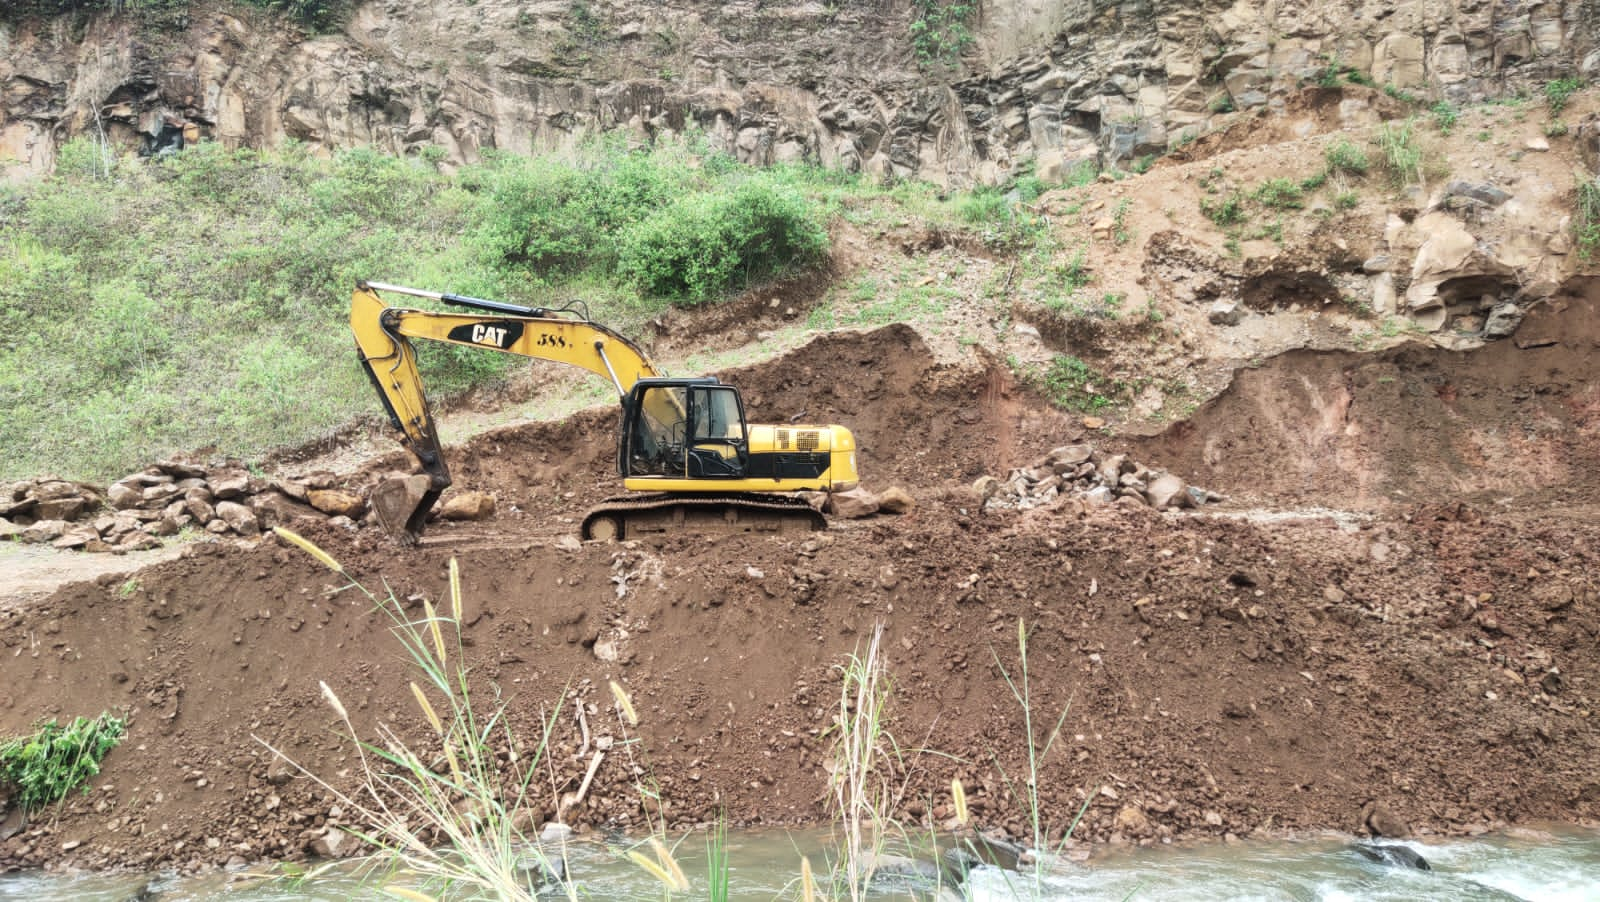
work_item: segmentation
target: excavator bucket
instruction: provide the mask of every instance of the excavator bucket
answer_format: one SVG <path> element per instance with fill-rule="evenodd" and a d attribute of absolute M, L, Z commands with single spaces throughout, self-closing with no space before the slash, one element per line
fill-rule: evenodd
<path fill-rule="evenodd" d="M 416 543 L 422 533 L 427 515 L 442 492 L 431 488 L 431 479 L 425 475 L 386 479 L 376 485 L 370 494 L 370 503 L 380 525 L 395 538 L 408 545 Z"/>

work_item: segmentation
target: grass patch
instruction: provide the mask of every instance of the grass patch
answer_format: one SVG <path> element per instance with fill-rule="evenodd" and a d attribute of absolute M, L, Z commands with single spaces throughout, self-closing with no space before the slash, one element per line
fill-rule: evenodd
<path fill-rule="evenodd" d="M 1398 185 L 1403 186 L 1421 182 L 1423 153 L 1416 135 L 1415 122 L 1412 118 L 1401 122 L 1386 122 L 1379 126 L 1377 140 L 1383 160 L 1392 178 Z"/>
<path fill-rule="evenodd" d="M 1551 116 L 1556 117 L 1560 116 L 1573 94 L 1584 87 L 1584 81 L 1579 78 L 1566 78 L 1549 81 L 1545 86 L 1544 92 L 1548 108 Z"/>
<path fill-rule="evenodd" d="M 1303 191 L 1300 185 L 1288 178 L 1273 178 L 1259 186 L 1251 193 L 1251 198 L 1261 205 L 1274 209 L 1299 209 L 1303 207 Z"/>
<path fill-rule="evenodd" d="M 1056 355 L 1046 369 L 1031 379 L 1050 402 L 1064 409 L 1082 412 L 1095 412 L 1114 406 L 1115 402 L 1112 397 L 1120 387 L 1116 381 L 1109 378 L 1078 357 L 1070 355 Z"/>
<path fill-rule="evenodd" d="M 1213 202 L 1203 198 L 1200 202 L 1201 212 L 1216 225 L 1225 227 L 1242 223 L 1245 218 L 1245 196 L 1237 191 L 1229 194 L 1217 201 Z"/>
<path fill-rule="evenodd" d="M 1328 172 L 1355 175 L 1363 175 L 1369 170 L 1370 162 L 1365 150 L 1348 138 L 1340 137 L 1328 145 L 1323 152 Z"/>
<path fill-rule="evenodd" d="M 30 814 L 40 808 L 60 801 L 99 772 L 102 760 L 120 741 L 125 731 L 125 721 L 108 713 L 104 713 L 93 719 L 78 717 L 63 727 L 53 719 L 42 723 L 33 735 L 12 739 L 0 744 L 0 785 L 11 787 L 23 811 Z"/>
<path fill-rule="evenodd" d="M 1580 259 L 1587 263 L 1593 261 L 1600 250 L 1600 178 L 1592 178 L 1579 184 L 1576 209 L 1572 227 Z"/>
<path fill-rule="evenodd" d="M 1449 136 L 1459 120 L 1459 110 L 1448 102 L 1441 100 L 1433 105 L 1430 109 L 1435 125 L 1441 135 Z"/>

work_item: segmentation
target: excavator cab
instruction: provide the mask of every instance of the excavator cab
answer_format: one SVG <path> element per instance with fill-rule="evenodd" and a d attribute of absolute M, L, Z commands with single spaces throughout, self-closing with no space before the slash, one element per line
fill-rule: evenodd
<path fill-rule="evenodd" d="M 659 477 L 677 479 L 737 479 L 745 476 L 749 452 L 743 405 L 738 390 L 712 377 L 680 379 L 664 378 L 641 378 L 623 399 L 622 435 L 618 453 L 618 470 L 621 477 Z"/>

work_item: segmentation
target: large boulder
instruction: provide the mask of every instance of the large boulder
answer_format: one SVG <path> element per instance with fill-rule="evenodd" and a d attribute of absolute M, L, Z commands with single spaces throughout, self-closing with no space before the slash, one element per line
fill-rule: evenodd
<path fill-rule="evenodd" d="M 69 525 L 65 522 L 60 520 L 41 520 L 23 529 L 18 537 L 24 542 L 35 543 L 50 542 L 62 536 Z"/>
<path fill-rule="evenodd" d="M 259 523 L 254 513 L 245 505 L 231 501 L 221 501 L 216 506 L 216 517 L 226 523 L 229 528 L 240 535 L 249 536 L 257 534 L 260 530 Z"/>
<path fill-rule="evenodd" d="M 143 500 L 141 488 L 120 481 L 109 486 L 107 493 L 107 497 L 111 507 L 120 510 L 125 510 L 139 506 Z"/>
<path fill-rule="evenodd" d="M 446 520 L 456 520 L 475 521 L 488 519 L 495 514 L 496 506 L 495 499 L 487 493 L 476 491 L 465 491 L 454 495 L 444 501 L 441 508 L 440 517 Z"/>
<path fill-rule="evenodd" d="M 307 501 L 314 508 L 331 516 L 346 516 L 356 520 L 362 517 L 366 510 L 366 502 L 360 495 L 340 489 L 314 489 L 307 492 Z"/>
<path fill-rule="evenodd" d="M 886 513 L 897 514 L 907 513 L 915 507 L 915 500 L 907 491 L 895 485 L 887 489 L 878 496 L 879 510 Z"/>
<path fill-rule="evenodd" d="M 866 489 L 858 487 L 849 491 L 832 493 L 829 497 L 829 512 L 838 517 L 849 519 L 861 518 L 873 515 L 879 510 L 880 504 L 876 495 Z"/>

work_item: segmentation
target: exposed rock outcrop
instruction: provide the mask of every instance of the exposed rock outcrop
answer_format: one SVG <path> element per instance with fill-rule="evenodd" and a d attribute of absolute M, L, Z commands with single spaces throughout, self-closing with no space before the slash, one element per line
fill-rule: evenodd
<path fill-rule="evenodd" d="M 361 3 L 339 33 L 310 37 L 248 6 L 196 3 L 182 31 L 158 33 L 136 11 L 83 18 L 71 29 L 44 20 L 0 25 L 0 76 L 8 95 L 0 126 L 0 156 L 22 162 L 12 172 L 45 172 L 62 140 L 90 131 L 153 154 L 204 138 L 236 146 L 269 147 L 294 139 L 322 152 L 368 144 L 401 154 L 437 147 L 452 164 L 473 160 L 487 147 L 520 152 L 566 146 L 596 132 L 622 130 L 641 140 L 696 131 L 747 162 L 768 163 L 804 159 L 847 169 L 961 185 L 996 181 L 1030 159 L 1048 181 L 1082 160 L 1119 161 L 1165 150 L 1209 130 L 1226 111 L 1275 106 L 1286 90 L 1346 68 L 1399 91 L 1460 102 L 1527 90 L 1555 77 L 1600 70 L 1594 3 L 1578 0 L 1512 7 L 1478 1 L 1359 0 L 1354 6 L 1155 1 L 1116 5 L 996 0 L 969 23 L 976 40 L 961 60 L 920 60 L 912 41 L 913 4 L 603 3 L 528 5 L 507 0 L 427 0 L 421 3 Z"/>

